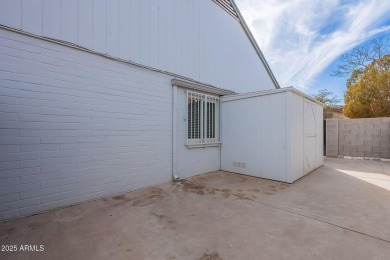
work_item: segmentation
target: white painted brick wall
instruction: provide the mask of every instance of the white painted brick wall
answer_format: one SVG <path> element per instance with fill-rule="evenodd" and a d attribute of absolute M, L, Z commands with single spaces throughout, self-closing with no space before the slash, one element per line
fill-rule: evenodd
<path fill-rule="evenodd" d="M 171 180 L 172 100 L 171 77 L 66 47 L 0 29 L 0 221 L 30 214 L 87 200 L 133 190 Z M 212 166 L 209 170 L 218 169 Z"/>

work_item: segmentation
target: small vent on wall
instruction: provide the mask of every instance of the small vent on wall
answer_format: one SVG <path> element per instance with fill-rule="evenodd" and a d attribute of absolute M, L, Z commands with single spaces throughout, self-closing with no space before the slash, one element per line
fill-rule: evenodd
<path fill-rule="evenodd" d="M 246 164 L 245 166 L 245 162 L 240 162 L 234 161 L 233 164 L 234 167 L 245 168 Z"/>
<path fill-rule="evenodd" d="M 212 0 L 216 3 L 228 13 L 232 16 L 237 20 L 239 19 L 237 14 L 234 9 L 230 1 L 228 0 Z"/>

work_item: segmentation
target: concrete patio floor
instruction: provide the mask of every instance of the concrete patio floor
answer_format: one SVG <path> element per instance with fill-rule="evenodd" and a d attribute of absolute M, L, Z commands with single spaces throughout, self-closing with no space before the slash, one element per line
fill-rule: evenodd
<path fill-rule="evenodd" d="M 220 171 L 202 175 L 177 183 L 169 183 L 113 197 L 90 202 L 0 224 L 0 245 L 44 245 L 44 252 L 0 252 L 0 259 L 222 259 L 389 259 L 390 253 L 390 162 L 326 158 L 324 166 L 292 184 L 288 184 Z"/>

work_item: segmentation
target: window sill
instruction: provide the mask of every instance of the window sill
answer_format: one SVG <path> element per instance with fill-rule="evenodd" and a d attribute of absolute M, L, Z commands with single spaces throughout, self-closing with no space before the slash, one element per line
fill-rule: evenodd
<path fill-rule="evenodd" d="M 186 144 L 187 149 L 201 148 L 214 147 L 218 147 L 222 144 L 220 143 L 209 143 L 205 144 Z"/>

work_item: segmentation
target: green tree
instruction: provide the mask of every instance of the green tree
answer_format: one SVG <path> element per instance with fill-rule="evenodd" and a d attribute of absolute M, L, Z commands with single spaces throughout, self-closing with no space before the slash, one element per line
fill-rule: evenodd
<path fill-rule="evenodd" d="M 390 55 L 388 54 L 380 58 L 373 60 L 370 64 L 363 68 L 359 68 L 352 71 L 351 75 L 347 82 L 347 90 L 344 97 L 345 103 L 343 110 L 343 114 L 350 118 L 390 117 Z"/>

